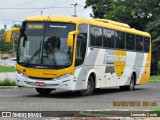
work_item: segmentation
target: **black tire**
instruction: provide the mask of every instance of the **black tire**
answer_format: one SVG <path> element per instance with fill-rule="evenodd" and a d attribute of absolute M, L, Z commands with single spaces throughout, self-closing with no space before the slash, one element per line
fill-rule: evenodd
<path fill-rule="evenodd" d="M 88 79 L 87 85 L 87 89 L 85 90 L 80 91 L 80 95 L 85 96 L 91 95 L 94 89 L 94 81 L 92 77 L 90 76 Z"/>
<path fill-rule="evenodd" d="M 132 74 L 130 82 L 130 85 L 128 86 L 128 90 L 131 91 L 135 89 L 135 78 L 133 74 Z"/>
<path fill-rule="evenodd" d="M 40 94 L 45 95 L 49 95 L 51 93 L 52 89 L 39 88 L 36 88 L 36 91 Z"/>
<path fill-rule="evenodd" d="M 124 91 L 128 89 L 128 87 L 126 86 L 120 86 L 120 90 Z"/>
<path fill-rule="evenodd" d="M 135 78 L 133 74 L 132 74 L 130 82 L 130 85 L 124 86 L 120 86 L 120 89 L 123 90 L 131 91 L 135 89 Z"/>

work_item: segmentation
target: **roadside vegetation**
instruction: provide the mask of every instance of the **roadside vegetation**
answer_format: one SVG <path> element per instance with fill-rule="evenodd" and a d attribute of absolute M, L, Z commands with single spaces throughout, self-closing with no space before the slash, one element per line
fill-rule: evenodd
<path fill-rule="evenodd" d="M 16 70 L 16 68 L 14 67 L 8 67 L 0 66 L 0 72 L 15 72 Z"/>
<path fill-rule="evenodd" d="M 160 115 L 160 108 L 158 109 L 157 109 L 151 112 L 151 113 L 155 113 L 159 115 Z"/>
<path fill-rule="evenodd" d="M 157 114 L 158 112 L 160 115 L 160 108 L 155 110 Z"/>
<path fill-rule="evenodd" d="M 160 83 L 160 76 L 151 76 L 150 79 L 150 83 Z"/>
<path fill-rule="evenodd" d="M 16 82 L 12 80 L 6 79 L 5 80 L 1 80 L 0 82 L 0 86 L 16 86 Z"/>
<path fill-rule="evenodd" d="M 160 108 L 158 109 L 154 110 L 157 111 L 160 113 Z"/>

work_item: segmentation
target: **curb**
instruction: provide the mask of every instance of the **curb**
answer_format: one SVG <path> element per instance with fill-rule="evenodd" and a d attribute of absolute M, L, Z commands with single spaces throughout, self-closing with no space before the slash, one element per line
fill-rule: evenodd
<path fill-rule="evenodd" d="M 0 89 L 25 89 L 29 87 L 24 87 L 12 86 L 0 86 Z"/>
<path fill-rule="evenodd" d="M 20 87 L 17 86 L 0 86 L 0 89 L 16 89 Z"/>

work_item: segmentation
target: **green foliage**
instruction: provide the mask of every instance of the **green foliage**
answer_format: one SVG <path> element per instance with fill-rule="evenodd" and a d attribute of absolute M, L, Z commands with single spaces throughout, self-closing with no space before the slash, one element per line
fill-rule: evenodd
<path fill-rule="evenodd" d="M 160 1 L 158 0 L 96 0 L 86 0 L 86 6 L 84 7 L 92 7 L 93 11 L 93 17 L 97 18 L 104 18 L 126 23 L 130 25 L 130 26 L 141 30 L 145 30 L 148 23 L 157 19 L 160 17 L 159 11 L 160 9 Z"/>
<path fill-rule="evenodd" d="M 150 112 L 151 114 L 155 114 L 160 115 L 160 108 L 158 108 L 155 110 Z"/>
<path fill-rule="evenodd" d="M 2 57 L 4 53 L 11 54 L 13 54 L 14 57 L 15 55 L 18 43 L 18 41 L 19 33 L 15 32 L 12 33 L 12 39 L 10 43 L 6 43 L 5 40 L 5 31 L 6 30 L 2 29 L 0 31 L 0 53 L 2 56 L 0 57 Z M 14 27 L 20 27 L 20 25 L 16 24 L 15 23 Z"/>
<path fill-rule="evenodd" d="M 0 66 L 0 72 L 15 72 L 16 71 L 15 67 L 10 67 Z"/>
<path fill-rule="evenodd" d="M 2 54 L 6 53 L 10 53 L 12 49 L 12 44 L 9 44 L 5 42 L 5 31 L 6 30 L 2 29 L 0 31 L 0 53 Z"/>
<path fill-rule="evenodd" d="M 13 27 L 16 28 L 20 28 L 20 24 L 14 24 Z"/>
<path fill-rule="evenodd" d="M 159 55 L 160 51 L 160 19 L 156 19 L 156 20 L 149 22 L 146 27 L 146 31 L 148 31 L 152 36 L 152 65 L 151 74 L 155 75 L 160 74 L 160 67 L 158 63 L 158 62 L 160 59 L 160 53 Z"/>
<path fill-rule="evenodd" d="M 12 80 L 6 79 L 5 80 L 1 80 L 0 82 L 0 86 L 16 86 L 16 82 Z"/>
<path fill-rule="evenodd" d="M 152 39 L 156 40 L 160 40 L 160 19 L 156 19 L 156 20 L 149 22 L 146 26 L 146 30 L 152 34 Z"/>
<path fill-rule="evenodd" d="M 150 82 L 153 83 L 160 83 L 160 76 L 151 76 L 150 78 Z"/>
<path fill-rule="evenodd" d="M 90 5 L 92 7 L 93 13 L 94 14 L 89 14 L 93 17 L 98 18 L 103 18 L 105 14 L 107 11 L 107 4 L 108 6 L 111 2 L 112 3 L 113 0 L 86 0 L 86 4 L 85 8 L 89 7 Z"/>
<path fill-rule="evenodd" d="M 158 114 L 160 114 L 160 108 L 158 109 L 157 109 L 154 111 Z"/>

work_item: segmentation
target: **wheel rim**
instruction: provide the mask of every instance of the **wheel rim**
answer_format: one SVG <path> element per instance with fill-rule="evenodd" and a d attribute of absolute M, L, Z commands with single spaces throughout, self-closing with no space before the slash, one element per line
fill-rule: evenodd
<path fill-rule="evenodd" d="M 133 90 L 134 88 L 134 80 L 133 75 L 130 83 L 130 89 Z"/>
<path fill-rule="evenodd" d="M 91 87 L 91 82 L 89 80 L 87 83 L 87 89 L 83 91 L 86 93 L 88 93 L 90 91 Z"/>
<path fill-rule="evenodd" d="M 91 83 L 92 82 L 88 81 L 87 86 L 87 90 L 90 90 L 91 88 Z"/>

